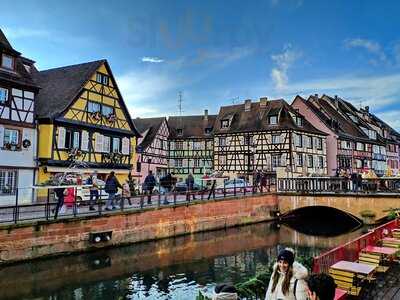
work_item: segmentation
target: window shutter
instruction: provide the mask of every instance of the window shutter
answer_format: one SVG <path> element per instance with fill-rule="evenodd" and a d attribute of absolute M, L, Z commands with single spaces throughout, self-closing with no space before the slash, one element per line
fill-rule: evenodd
<path fill-rule="evenodd" d="M 58 134 L 57 147 L 60 148 L 65 148 L 65 143 L 66 129 L 63 127 L 59 127 L 58 130 Z"/>
<path fill-rule="evenodd" d="M 94 133 L 96 134 L 95 141 L 95 151 L 98 152 L 103 152 L 103 144 L 104 136 L 99 133 Z"/>
<path fill-rule="evenodd" d="M 103 143 L 102 152 L 109 153 L 110 153 L 110 137 L 108 136 L 102 136 L 103 140 Z"/>
<path fill-rule="evenodd" d="M 23 129 L 22 135 L 22 139 L 21 142 L 23 142 L 25 140 L 29 140 L 31 143 L 32 146 L 32 142 L 33 143 L 30 129 Z M 23 148 L 23 149 L 28 150 L 28 149 Z"/>
<path fill-rule="evenodd" d="M 4 143 L 4 127 L 0 125 L 0 147 L 3 147 Z"/>
<path fill-rule="evenodd" d="M 126 155 L 130 155 L 129 154 L 130 139 L 126 137 L 125 136 L 122 140 L 122 148 L 121 150 L 122 154 Z"/>
<path fill-rule="evenodd" d="M 89 149 L 89 134 L 86 130 L 82 131 L 81 138 L 82 139 L 81 144 L 81 149 L 84 151 L 88 151 Z"/>
<path fill-rule="evenodd" d="M 283 167 L 286 167 L 287 166 L 286 155 L 287 154 L 282 154 L 281 157 L 281 164 L 279 164 Z"/>

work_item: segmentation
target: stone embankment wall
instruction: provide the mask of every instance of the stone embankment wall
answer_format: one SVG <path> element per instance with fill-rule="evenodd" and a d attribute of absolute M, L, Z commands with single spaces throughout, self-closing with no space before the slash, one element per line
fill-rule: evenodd
<path fill-rule="evenodd" d="M 41 257 L 93 250 L 93 249 L 146 241 L 159 239 L 187 234 L 236 226 L 266 221 L 273 219 L 273 213 L 277 208 L 277 195 L 269 194 L 242 198 L 235 198 L 215 201 L 199 202 L 194 202 L 189 205 L 178 205 L 174 207 L 164 207 L 160 209 L 150 208 L 140 212 L 118 212 L 103 216 L 80 217 L 80 218 L 15 225 L 0 226 L 0 264 L 32 259 Z M 109 242 L 92 243 L 88 240 L 90 233 L 112 231 L 112 238 Z"/>

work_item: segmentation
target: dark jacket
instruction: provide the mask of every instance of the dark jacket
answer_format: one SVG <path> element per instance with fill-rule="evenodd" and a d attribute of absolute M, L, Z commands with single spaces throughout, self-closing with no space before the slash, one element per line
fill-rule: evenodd
<path fill-rule="evenodd" d="M 188 190 L 192 190 L 193 189 L 194 181 L 194 177 L 191 175 L 189 175 L 186 179 L 186 184 L 188 188 Z"/>
<path fill-rule="evenodd" d="M 164 176 L 160 179 L 160 185 L 164 188 L 169 190 L 172 189 L 173 183 L 173 179 L 171 174 L 168 174 Z"/>
<path fill-rule="evenodd" d="M 108 177 L 105 184 L 105 192 L 108 193 L 117 193 L 118 189 L 118 187 L 121 188 L 123 188 L 122 187 L 115 176 L 113 177 Z"/>
<path fill-rule="evenodd" d="M 145 179 L 144 184 L 146 190 L 151 190 L 155 187 L 156 183 L 156 179 L 155 179 L 154 175 L 147 175 Z"/>

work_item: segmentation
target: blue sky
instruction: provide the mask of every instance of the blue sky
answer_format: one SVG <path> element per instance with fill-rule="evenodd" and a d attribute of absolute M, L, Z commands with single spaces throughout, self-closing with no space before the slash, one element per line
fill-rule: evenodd
<path fill-rule="evenodd" d="M 178 92 L 183 91 L 183 114 L 201 114 L 206 107 L 212 113 L 217 113 L 220 106 L 240 102 L 248 98 L 256 100 L 260 97 L 283 98 L 290 102 L 297 93 L 303 96 L 318 93 L 336 94 L 358 106 L 370 105 L 371 110 L 395 127 L 400 129 L 400 29 L 400 1 L 344 1 L 271 0 L 259 1 L 106 1 L 13 1 L 13 5 L 2 6 L 1 27 L 14 47 L 24 55 L 35 60 L 39 69 L 44 69 L 104 58 L 108 59 L 123 95 L 133 117 L 142 117 L 178 114 Z"/>

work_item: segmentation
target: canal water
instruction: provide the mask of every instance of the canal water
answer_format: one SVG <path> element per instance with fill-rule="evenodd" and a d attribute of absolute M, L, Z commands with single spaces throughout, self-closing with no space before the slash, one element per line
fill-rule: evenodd
<path fill-rule="evenodd" d="M 100 299 L 194 299 L 199 290 L 211 292 L 216 283 L 236 283 L 244 281 L 265 269 L 269 262 L 274 260 L 282 247 L 293 247 L 299 255 L 315 255 L 324 250 L 346 242 L 362 234 L 358 230 L 335 236 L 324 237 L 305 234 L 285 226 L 272 223 L 261 223 L 253 225 L 203 233 L 103 250 L 85 254 L 67 256 L 7 266 L 0 268 L 0 299 L 61 300 Z"/>

